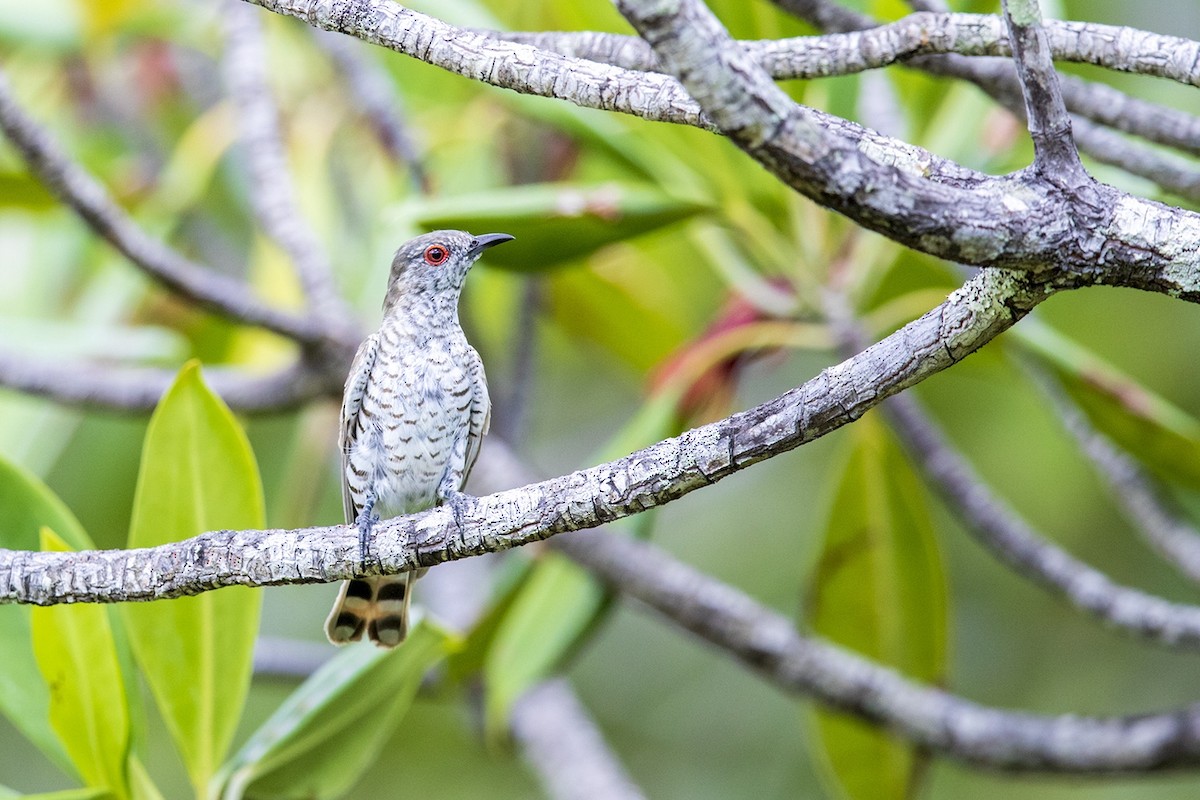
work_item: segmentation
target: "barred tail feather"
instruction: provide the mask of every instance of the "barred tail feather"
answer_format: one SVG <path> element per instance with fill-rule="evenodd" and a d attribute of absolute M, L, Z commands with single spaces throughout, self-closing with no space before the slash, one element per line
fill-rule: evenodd
<path fill-rule="evenodd" d="M 327 637 L 334 644 L 341 645 L 360 640 L 365 632 L 370 640 L 381 647 L 392 648 L 402 643 L 408 634 L 408 615 L 411 598 L 411 586 L 417 575 L 413 573 L 403 573 L 398 575 L 352 579 L 343 583 L 337 599 L 325 625 Z"/>

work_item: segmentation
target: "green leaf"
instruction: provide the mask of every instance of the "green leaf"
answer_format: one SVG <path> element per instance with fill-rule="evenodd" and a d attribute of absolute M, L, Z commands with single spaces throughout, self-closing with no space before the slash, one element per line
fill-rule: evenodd
<path fill-rule="evenodd" d="M 49 722 L 49 695 L 35 659 L 31 642 L 31 612 L 29 606 L 3 605 L 0 609 L 0 653 L 4 654 L 4 667 L 0 671 L 0 711 L 32 742 L 55 763 L 70 771 L 70 762 Z M 39 532 L 43 526 L 54 530 L 74 549 L 90 549 L 94 547 L 79 523 L 58 497 L 34 476 L 0 457 L 0 548 L 33 551 L 39 550 Z"/>
<path fill-rule="evenodd" d="M 535 184 L 434 199 L 422 198 L 419 204 L 405 209 L 418 227 L 463 229 L 474 233 L 503 232 L 516 236 L 515 241 L 489 251 L 485 257 L 489 265 L 528 272 L 544 271 L 587 255 L 601 247 L 652 231 L 709 210 L 705 204 L 682 200 L 649 186 L 613 182 L 599 185 Z"/>
<path fill-rule="evenodd" d="M 12 794 L 11 797 L 19 797 L 25 800 L 109 800 L 117 796 L 110 791 L 102 788 L 81 788 L 53 792 L 23 795 Z M 0 791 L 0 799 L 10 797 Z"/>
<path fill-rule="evenodd" d="M 459 641 L 442 629 L 422 619 L 401 648 L 391 651 L 360 645 L 346 647 L 309 677 L 251 737 L 223 768 L 215 787 L 221 800 L 239 800 L 244 797 L 268 797 L 278 800 L 314 800 L 341 797 L 373 762 L 408 709 L 425 673 L 459 646 Z"/>
<path fill-rule="evenodd" d="M 109 788 L 119 798 L 128 798 L 130 794 L 125 769 L 129 749 L 130 725 L 125 689 L 107 609 L 101 605 L 79 604 L 32 608 L 32 635 L 33 651 L 49 691 L 49 721 L 86 786 Z M 71 551 L 67 543 L 50 529 L 42 528 L 42 550 Z"/>
<path fill-rule="evenodd" d="M 201 796 L 228 749 L 241 714 L 252 670 L 252 651 L 260 614 L 261 590 L 237 587 L 177 599 L 122 606 L 134 653 L 164 719 L 178 747 L 197 795 Z M 204 385 L 197 362 L 186 364 L 156 409 L 148 426 L 134 502 L 129 547 L 150 547 L 225 528 L 258 528 L 265 522 L 260 477 L 246 436 L 226 405 Z"/>
<path fill-rule="evenodd" d="M 1194 489 L 1200 489 L 1200 421 L 1107 362 L 1090 350 L 1035 319 L 1029 319 L 1013 330 L 1019 341 L 1053 371 L 1067 392 L 1095 427 L 1112 439 L 1116 444 L 1142 461 L 1160 477 Z"/>
<path fill-rule="evenodd" d="M 560 554 L 550 552 L 541 557 L 511 598 L 502 598 L 502 603 L 511 604 L 500 619 L 480 631 L 488 640 L 482 667 L 485 691 L 485 729 L 493 742 L 505 737 L 512 706 L 526 691 L 560 667 L 595 628 L 609 604 L 608 592 L 589 573 Z M 595 457 L 599 462 L 623 455 L 675 432 L 677 392 L 673 391 L 651 397 L 639 412 Z M 616 521 L 612 526 L 645 537 L 653 518 L 644 513 L 632 519 Z"/>
<path fill-rule="evenodd" d="M 553 671 L 578 642 L 581 634 L 591 627 L 606 604 L 606 591 L 585 570 L 558 553 L 547 553 L 538 563 L 524 584 L 498 629 L 484 661 L 483 670 L 486 691 L 485 722 L 488 736 L 493 741 L 501 740 L 507 733 L 509 715 L 513 705 L 526 691 Z"/>
<path fill-rule="evenodd" d="M 818 633 L 924 683 L 938 682 L 945 668 L 947 641 L 947 595 L 942 563 L 921 483 L 885 427 L 871 414 L 851 427 L 852 449 L 843 469 L 836 476 L 823 547 L 810 590 L 806 611 L 809 625 Z M 925 758 L 911 745 L 855 719 L 823 711 L 815 711 L 817 738 L 827 777 L 842 796 L 853 798 L 906 798 L 912 795 Z"/>

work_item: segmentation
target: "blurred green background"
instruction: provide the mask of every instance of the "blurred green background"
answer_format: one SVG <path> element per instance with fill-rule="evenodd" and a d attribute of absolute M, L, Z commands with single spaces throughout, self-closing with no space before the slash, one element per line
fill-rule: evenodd
<path fill-rule="evenodd" d="M 699 341 L 735 293 L 770 297 L 774 286 L 794 288 L 797 320 L 813 321 L 831 261 L 850 253 L 855 301 L 881 335 L 932 306 L 962 279 L 953 267 L 896 248 L 789 193 L 729 144 L 709 134 L 580 109 L 479 85 L 394 53 L 366 50 L 392 77 L 424 156 L 434 195 L 424 197 L 363 122 L 307 27 L 265 13 L 273 87 L 282 111 L 301 207 L 331 254 L 339 287 L 366 327 L 376 324 L 391 250 L 420 228 L 457 220 L 494 220 L 530 246 L 519 263 L 483 262 L 469 278 L 463 322 L 488 367 L 498 425 L 516 433 L 517 449 L 547 477 L 588 464 L 642 409 L 667 364 Z M 262 295 L 283 306 L 300 302 L 288 262 L 255 228 L 230 107 L 221 94 L 219 3 L 42 0 L 35 12 L 16 0 L 0 0 L 0 61 L 24 105 L 153 232 L 214 268 L 247 278 Z M 807 708 L 638 608 L 619 603 L 566 666 L 566 673 L 634 777 L 652 798 L 836 797 L 810 744 L 815 732 Z M 4 141 L 0 143 L 0 347 L 27 355 L 178 367 L 187 358 L 264 372 L 295 355 L 281 338 L 200 312 L 152 285 L 39 188 Z M 932 529 L 944 563 L 949 615 L 946 685 L 981 703 L 1041 712 L 1126 713 L 1191 703 L 1200 689 L 1195 659 L 1103 630 L 1004 569 L 972 543 L 936 500 L 929 499 Z M 998 494 L 1051 538 L 1118 580 L 1191 603 L 1198 592 L 1144 548 L 1018 364 L 1010 336 L 915 391 Z M 787 614 L 800 618 L 855 434 L 846 429 L 654 512 L 653 539 L 671 553 Z M 147 417 L 72 409 L 2 390 L 0 397 L 0 454 L 40 477 L 65 501 L 100 548 L 124 546 Z M 539 788 L 510 745 L 486 742 L 468 689 L 451 686 L 420 694 L 379 759 L 348 797 L 529 797 Z M 1090 289 L 1050 299 L 1034 315 L 1195 417 L 1200 415 L 1200 383 L 1194 378 L 1200 317 L 1190 305 L 1128 290 Z M 325 400 L 297 412 L 243 418 L 263 476 L 268 525 L 291 527 L 342 521 L 334 459 L 336 404 Z M 1000 174 L 1025 165 L 1031 152 L 1018 126 L 973 88 L 894 68 L 886 73 L 904 114 L 898 135 L 979 170 Z M 1184 775 L 1102 780 L 1003 776 L 933 759 L 921 797 L 1178 798 L 1197 796 L 1200 778 Z M 837 360 L 820 336 L 797 336 L 797 343 L 719 376 L 688 425 L 775 397 Z M 457 24 L 521 30 L 626 29 L 609 3 L 443 0 L 409 5 Z M 1047 13 L 1200 38 L 1200 5 L 1064 1 Z M 261 632 L 316 641 L 335 587 L 298 587 L 267 590 Z M 0 719 L 0 783 L 29 793 L 72 784 L 7 722 Z M 763 2 L 711 0 L 736 36 L 762 38 L 812 32 Z M 861 120 L 864 81 L 851 77 L 786 85 L 797 100 Z M 187 794 L 187 776 L 152 712 L 146 762 L 168 798 Z M 540 298 L 531 384 L 520 390 L 513 344 L 532 280 Z M 1200 114 L 1196 91 L 1133 76 L 1104 74 L 1104 80 L 1145 98 Z M 237 741 L 265 719 L 296 685 L 286 679 L 254 679 Z M 617 203 L 617 217 L 590 240 L 569 219 L 546 219 L 581 195 L 587 203 Z M 1100 179 L 1158 198 L 1149 183 L 1089 162 Z M 852 3 L 887 19 L 904 13 L 899 1 Z M 957 10 L 994 11 L 996 2 L 955 2 Z"/>

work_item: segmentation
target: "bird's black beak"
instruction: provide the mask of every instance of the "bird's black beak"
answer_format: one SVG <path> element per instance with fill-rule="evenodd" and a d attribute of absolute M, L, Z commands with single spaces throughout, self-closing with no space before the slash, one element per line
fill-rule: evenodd
<path fill-rule="evenodd" d="M 477 255 L 487 248 L 513 240 L 515 237 L 508 234 L 500 233 L 491 233 L 474 237 L 470 250 L 471 255 Z"/>

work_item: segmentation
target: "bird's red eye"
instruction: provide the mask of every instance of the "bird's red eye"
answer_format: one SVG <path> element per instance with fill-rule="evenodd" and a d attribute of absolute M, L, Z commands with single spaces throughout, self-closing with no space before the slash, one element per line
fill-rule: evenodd
<path fill-rule="evenodd" d="M 431 245 L 424 250 L 424 258 L 427 263 L 433 266 L 438 266 L 446 262 L 449 256 L 449 251 L 445 246 L 439 245 Z"/>

